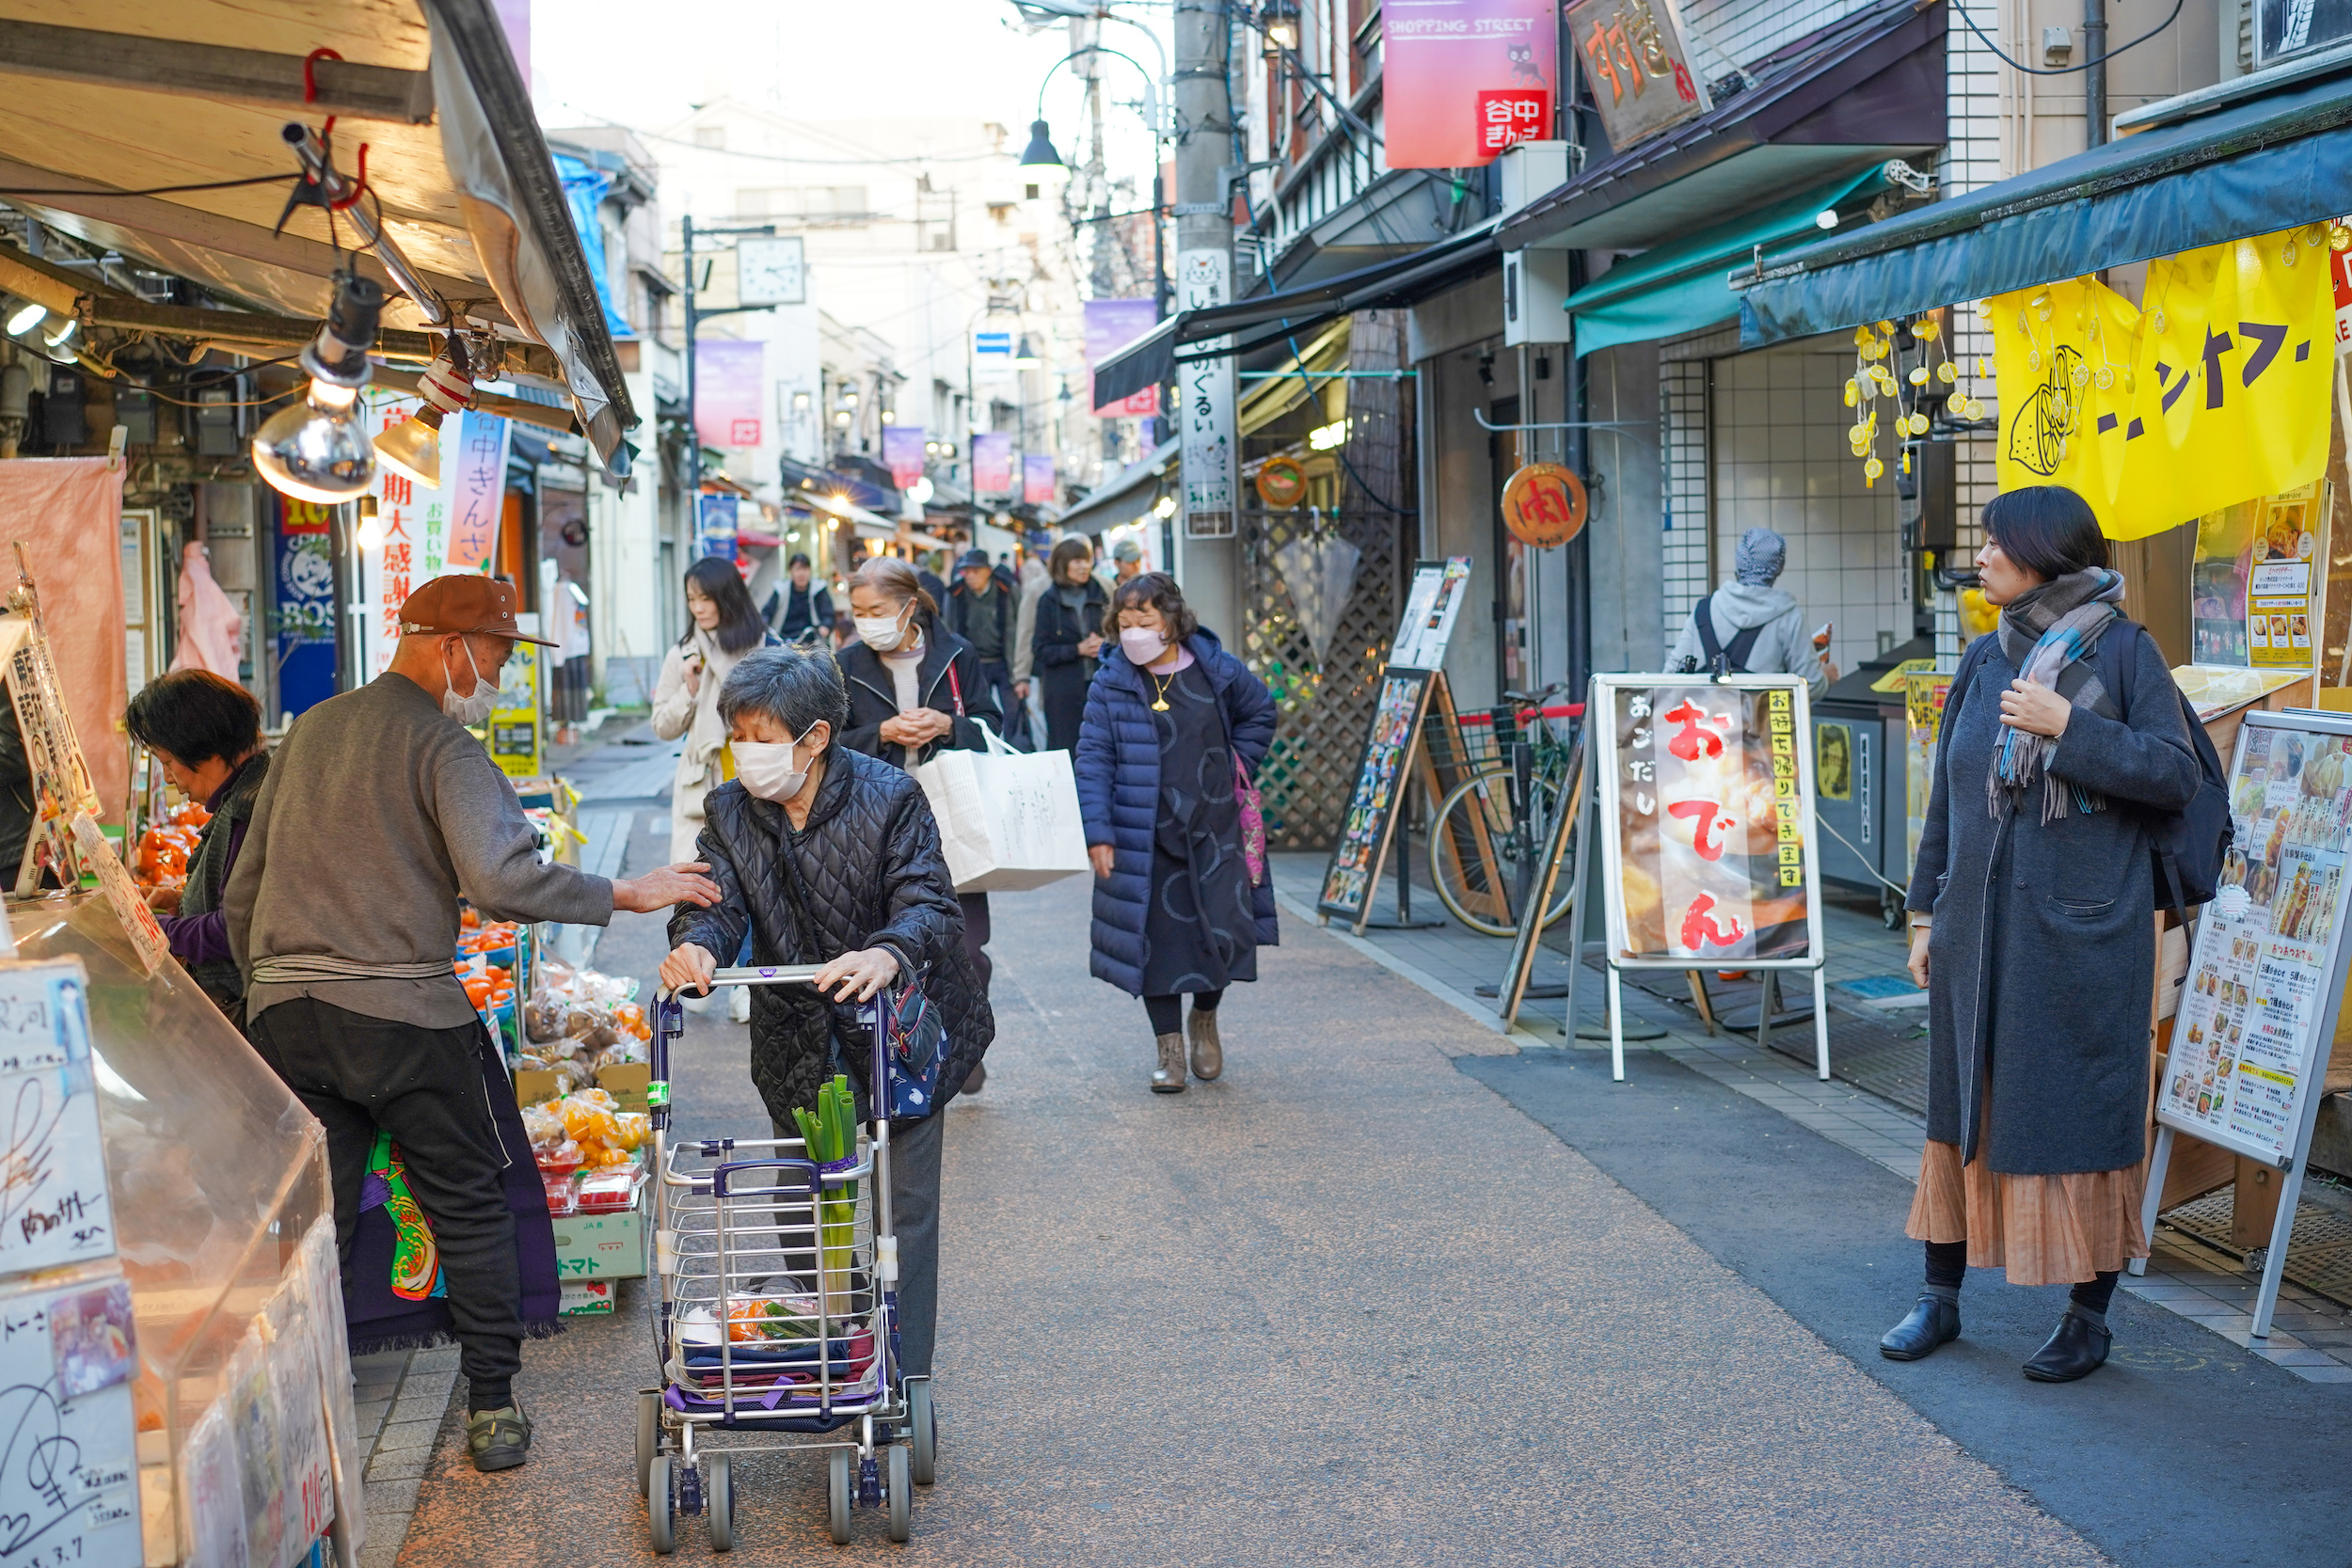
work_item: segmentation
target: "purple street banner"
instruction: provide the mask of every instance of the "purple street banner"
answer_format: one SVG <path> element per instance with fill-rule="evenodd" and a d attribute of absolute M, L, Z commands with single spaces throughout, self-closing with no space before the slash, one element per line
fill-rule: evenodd
<path fill-rule="evenodd" d="M 1007 432 L 975 433 L 970 444 L 975 496 L 1008 497 L 1012 489 L 1011 458 L 1011 434 Z"/>
<path fill-rule="evenodd" d="M 502 518 L 511 423 L 506 419 L 469 409 L 460 417 L 453 461 L 443 471 L 449 499 L 446 564 L 451 571 L 482 570 L 496 555 Z M 444 440 L 444 453 L 451 450 Z"/>
<path fill-rule="evenodd" d="M 1056 460 L 1049 454 L 1025 454 L 1022 460 L 1023 479 L 1023 500 L 1029 504 L 1046 504 L 1054 501 L 1056 490 Z"/>
<path fill-rule="evenodd" d="M 1388 0 L 1382 14 L 1386 159 L 1391 168 L 1483 166 L 1513 142 L 1548 136 L 1557 73 L 1556 0 Z"/>
<path fill-rule="evenodd" d="M 695 429 L 706 445 L 734 449 L 758 447 L 762 442 L 761 399 L 765 344 L 760 341 L 704 338 L 696 342 Z"/>
<path fill-rule="evenodd" d="M 1158 409 L 1158 387 L 1150 387 L 1124 398 L 1104 404 L 1092 396 L 1092 376 L 1096 368 L 1158 324 L 1157 302 L 1147 299 L 1095 299 L 1083 302 L 1084 349 L 1089 382 L 1089 403 L 1097 418 L 1136 418 L 1156 416 Z"/>
<path fill-rule="evenodd" d="M 883 464 L 891 471 L 894 486 L 902 492 L 910 488 L 923 476 L 926 464 L 926 432 L 923 427 L 892 424 L 883 427 L 882 436 Z"/>

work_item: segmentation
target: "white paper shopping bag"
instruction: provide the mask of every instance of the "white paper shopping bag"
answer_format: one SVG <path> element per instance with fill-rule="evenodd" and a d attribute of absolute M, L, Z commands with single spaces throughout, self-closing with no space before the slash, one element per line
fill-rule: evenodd
<path fill-rule="evenodd" d="M 983 724 L 987 752 L 946 751 L 914 770 L 939 824 L 949 870 L 959 893 L 1023 891 L 1090 870 L 1070 756 L 1065 751 L 1024 753 L 1012 750 Z"/>

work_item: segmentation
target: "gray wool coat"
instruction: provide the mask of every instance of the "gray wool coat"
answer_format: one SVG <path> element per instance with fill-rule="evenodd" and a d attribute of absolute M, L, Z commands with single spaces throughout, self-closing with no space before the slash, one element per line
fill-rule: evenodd
<path fill-rule="evenodd" d="M 1993 638 L 1957 707 L 1947 706 L 1933 763 L 1932 791 L 1907 903 L 1913 911 L 1931 911 L 1928 1137 L 1962 1146 L 1963 1164 L 1977 1158 L 1980 1114 L 1991 1170 L 2010 1176 L 2100 1172 L 2136 1164 L 2143 1153 L 2153 963 L 2154 877 L 2147 825 L 2150 812 L 2178 812 L 2193 798 L 2200 771 L 2173 682 L 2156 643 L 2143 629 L 2137 634 L 2132 712 L 2123 715 L 2113 693 L 2074 712 L 2048 765 L 2055 776 L 2106 796 L 2107 809 L 2042 823 L 2039 786 L 2026 790 L 2024 809 L 1989 813 L 1986 780 L 2000 733 L 1999 700 L 2018 673 Z"/>

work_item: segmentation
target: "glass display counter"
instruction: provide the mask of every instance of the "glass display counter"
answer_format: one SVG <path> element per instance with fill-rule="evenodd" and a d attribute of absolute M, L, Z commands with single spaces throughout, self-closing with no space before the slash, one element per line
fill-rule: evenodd
<path fill-rule="evenodd" d="M 167 958 L 151 976 L 103 895 L 65 894 L 7 906 L 19 962 L 76 959 L 86 974 L 92 1068 L 122 1275 L 129 1284 L 135 1323 L 138 1485 L 146 1563 L 282 1568 L 302 1559 L 331 1523 L 336 1557 L 354 1560 L 363 1512 L 324 1131 L 176 963 Z"/>

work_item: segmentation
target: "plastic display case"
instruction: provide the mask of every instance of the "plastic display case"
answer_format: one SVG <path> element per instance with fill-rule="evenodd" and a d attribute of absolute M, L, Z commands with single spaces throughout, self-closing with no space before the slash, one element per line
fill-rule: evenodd
<path fill-rule="evenodd" d="M 121 1271 L 131 1289 L 137 1356 L 134 1394 L 146 1563 L 282 1567 L 302 1559 L 332 1520 L 335 1556 L 355 1561 L 363 1512 L 324 1131 L 176 963 L 166 958 L 151 976 L 103 895 L 64 894 L 7 906 L 19 960 L 78 959 L 87 974 L 91 1054 Z"/>

